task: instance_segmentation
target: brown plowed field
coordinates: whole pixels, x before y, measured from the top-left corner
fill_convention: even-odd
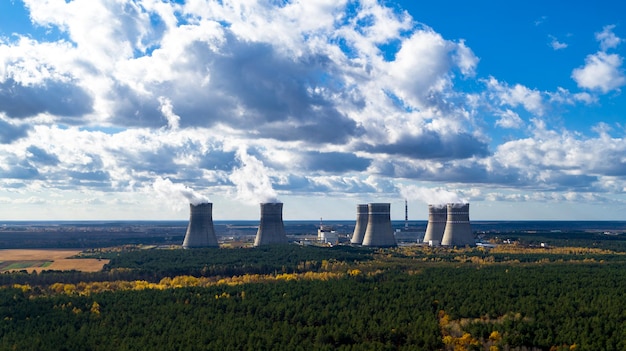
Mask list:
[[[0,251],[0,267],[7,267],[13,264],[17,264],[21,267],[25,268],[8,269],[13,270],[41,271],[46,270],[74,270],[86,272],[93,272],[101,270],[108,260],[88,259],[81,258],[79,259],[68,258],[83,252],[79,249],[4,249]],[[34,265],[39,265],[46,261],[52,261],[52,263],[43,267],[28,267],[30,262]],[[7,270],[0,268],[1,272]]]

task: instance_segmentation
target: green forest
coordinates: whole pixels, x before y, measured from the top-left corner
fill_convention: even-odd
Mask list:
[[[602,248],[561,247],[548,249],[514,247],[489,250],[479,248],[453,249],[410,247],[375,249],[344,247],[325,248],[283,245],[259,248],[181,250],[177,249],[128,250],[90,253],[112,259],[102,272],[0,273],[0,350],[13,350],[328,350],[625,350],[626,343],[626,253]]]

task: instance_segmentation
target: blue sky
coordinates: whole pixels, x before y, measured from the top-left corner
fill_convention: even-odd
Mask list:
[[[283,201],[285,219],[353,219],[358,203],[391,202],[393,219],[404,218],[404,198],[408,199],[411,219],[426,219],[428,203],[471,202],[471,219],[623,219],[626,208],[625,71],[626,5],[613,1],[584,1],[560,2],[442,1],[426,3],[411,1],[234,1],[83,0],[61,1],[10,0],[0,2],[0,219],[186,219],[190,202],[213,201],[214,219],[257,219],[259,202]]]

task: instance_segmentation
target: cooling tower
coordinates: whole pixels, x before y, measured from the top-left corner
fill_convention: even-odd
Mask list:
[[[475,240],[471,229],[469,217],[469,203],[449,203],[447,206],[447,219],[444,233],[441,244],[445,246],[475,246]]]
[[[259,227],[255,239],[254,246],[258,246],[276,244],[284,244],[288,242],[284,228],[282,215],[283,203],[261,203],[260,206],[261,215]]]
[[[428,211],[429,213],[427,226],[423,242],[429,244],[437,245],[441,243],[443,238],[445,227],[446,229],[447,213],[447,205],[428,205]]]
[[[368,204],[357,204],[357,216],[355,228],[351,240],[351,244],[360,245],[364,242],[363,241],[367,227],[368,221]]]
[[[364,246],[386,247],[397,246],[391,223],[390,216],[390,203],[370,203],[368,206],[368,219],[367,226],[362,244]]]
[[[190,218],[183,244],[183,248],[214,247],[219,247],[218,241],[217,241],[214,229],[212,217],[212,203],[203,203],[196,205],[190,204]]]

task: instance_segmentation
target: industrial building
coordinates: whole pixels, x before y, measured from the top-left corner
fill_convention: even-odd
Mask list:
[[[368,221],[368,204],[357,204],[357,214],[356,223],[353,234],[351,240],[351,244],[358,245],[362,245],[363,241],[367,227]]]
[[[390,203],[368,203],[368,217],[367,226],[363,240],[362,246],[383,247],[393,247],[397,245],[390,219]]]
[[[282,214],[283,210],[283,203],[260,203],[260,222],[254,242],[254,246],[259,246],[277,244],[284,244],[288,242],[284,227]]]
[[[212,216],[212,203],[202,203],[197,205],[190,204],[190,218],[186,233],[182,244],[183,248],[217,247],[219,246],[215,233]]]
[[[447,205],[434,205],[430,204],[428,207],[428,220],[425,235],[423,241],[426,244],[430,246],[439,246],[442,241],[446,225],[447,217]]]
[[[469,203],[448,203],[446,208],[447,212],[446,223],[444,233],[441,241],[441,245],[446,246],[476,246],[476,244],[471,228],[469,217]]]
[[[320,224],[318,228],[318,234],[317,238],[319,243],[330,245],[337,245],[339,242],[339,237],[338,233],[334,230],[332,226],[324,225]]]

